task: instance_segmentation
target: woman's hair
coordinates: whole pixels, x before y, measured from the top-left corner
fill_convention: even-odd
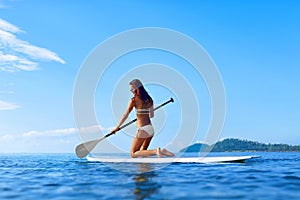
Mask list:
[[[139,89],[140,96],[142,100],[144,103],[151,102],[153,101],[149,94],[148,93],[145,89],[141,81],[137,79],[132,80],[129,84],[134,86],[134,87]]]

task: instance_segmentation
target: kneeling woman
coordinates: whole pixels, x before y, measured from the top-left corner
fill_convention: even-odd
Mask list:
[[[154,117],[153,101],[143,86],[140,80],[134,79],[129,83],[130,89],[134,96],[130,101],[127,109],[122,118],[117,126],[112,132],[117,132],[119,128],[125,121],[129,115],[131,111],[135,108],[137,117],[137,133],[133,140],[130,152],[131,157],[135,158],[138,157],[146,157],[156,155],[159,157],[166,156],[174,156],[174,154],[168,150],[159,148],[151,150],[147,150],[148,147],[152,139],[154,134],[154,130],[152,126],[150,118]]]

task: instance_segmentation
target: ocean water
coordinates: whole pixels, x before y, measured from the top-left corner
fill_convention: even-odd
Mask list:
[[[78,159],[72,154],[0,154],[0,199],[89,199],[266,199],[270,200],[295,199],[300,199],[300,153],[257,153],[215,153],[211,155],[216,156],[255,155],[261,155],[261,158],[250,160],[245,163],[217,164],[195,164],[183,163],[167,165],[161,167],[136,164],[132,164],[120,166],[126,168],[132,168],[131,172],[124,172],[102,163],[89,162],[84,159]],[[151,167],[156,170],[144,173],[142,169]]]

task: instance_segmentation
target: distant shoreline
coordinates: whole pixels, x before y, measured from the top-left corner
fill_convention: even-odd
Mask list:
[[[199,151],[206,152],[300,152],[300,145],[277,144],[266,144],[264,143],[247,140],[243,140],[234,138],[231,138],[220,141],[213,145],[209,145],[201,143],[196,143],[187,147],[183,148],[180,152],[201,152]]]

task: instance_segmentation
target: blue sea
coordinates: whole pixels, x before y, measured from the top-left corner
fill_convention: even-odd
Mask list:
[[[262,157],[256,159],[250,160],[244,163],[210,164],[195,164],[181,163],[166,165],[162,167],[148,165],[132,164],[124,165],[119,167],[136,169],[129,172],[125,172],[121,170],[117,170],[103,163],[89,162],[85,159],[78,159],[74,154],[0,154],[0,199],[18,199],[22,200],[39,199],[256,199],[278,200],[287,199],[300,199],[300,153],[296,152],[290,153],[264,153],[257,152],[253,153],[216,153],[208,155],[211,156],[259,155]],[[151,167],[155,170],[146,173],[141,169]]]

